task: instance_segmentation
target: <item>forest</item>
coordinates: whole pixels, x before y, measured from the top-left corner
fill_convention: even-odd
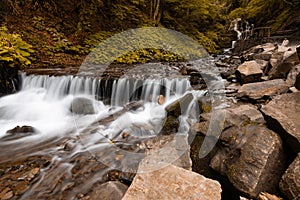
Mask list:
[[[257,27],[268,26],[272,27],[272,34],[285,30],[298,28],[300,23],[300,2],[296,0],[188,0],[184,1],[174,0],[48,0],[30,0],[26,1],[12,0],[0,0],[0,48],[0,60],[2,85],[6,75],[10,80],[14,75],[6,72],[15,70],[7,69],[7,65],[11,68],[38,67],[80,66],[86,55],[97,45],[114,34],[134,28],[149,27],[163,27],[183,33],[199,42],[208,52],[216,54],[221,53],[223,48],[230,48],[233,35],[228,30],[231,21],[237,18],[245,20]],[[146,50],[136,50],[120,57],[114,62],[127,64],[162,61],[179,61],[183,59],[174,54],[157,49],[150,49]]]

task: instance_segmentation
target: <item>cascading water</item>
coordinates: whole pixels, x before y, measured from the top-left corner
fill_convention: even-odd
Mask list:
[[[111,150],[109,145],[121,138],[123,133],[129,133],[137,138],[150,137],[158,134],[162,127],[166,114],[165,107],[187,93],[193,93],[194,99],[180,118],[179,133],[187,133],[189,127],[188,120],[196,120],[198,116],[198,106],[195,99],[204,93],[199,91],[192,91],[188,78],[160,79],[147,79],[141,80],[129,78],[122,78],[118,80],[103,80],[95,78],[68,76],[54,77],[22,74],[22,88],[20,92],[0,99],[0,146],[10,150],[0,152],[1,163],[28,156],[37,155],[54,155],[50,167],[44,171],[50,176],[58,176],[57,172],[71,169],[73,165],[71,160],[79,154],[86,151],[92,152],[102,147],[102,157],[108,160],[115,156],[116,152]],[[73,99],[80,98],[90,99],[95,109],[95,114],[83,115],[71,113],[70,109]],[[35,127],[36,132],[17,139],[9,139],[6,132],[17,126],[25,125]],[[70,154],[60,155],[60,148],[55,145],[59,141],[75,141],[79,140]],[[38,188],[45,188],[49,187],[44,177],[30,190],[23,197],[28,200],[37,192]],[[136,110],[125,110],[125,112],[118,112],[127,104],[133,101],[143,101],[144,105]],[[99,181],[99,177],[93,177],[80,189],[87,189],[89,185]],[[165,102],[161,105],[156,101],[160,95],[164,96]],[[110,167],[120,167],[114,163]],[[97,121],[96,126],[90,126]],[[138,159],[132,157],[126,159]]]

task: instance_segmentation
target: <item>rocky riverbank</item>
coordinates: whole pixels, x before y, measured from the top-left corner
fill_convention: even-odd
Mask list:
[[[197,123],[192,123],[188,135],[174,133],[178,132],[178,118],[192,99],[189,93],[166,107],[167,117],[159,135],[148,138],[139,138],[123,132],[121,141],[111,141],[113,147],[93,149],[93,156],[88,150],[79,152],[77,148],[92,131],[86,129],[79,137],[67,136],[42,142],[36,141],[21,148],[9,142],[17,138],[35,134],[34,127],[17,127],[9,131],[0,144],[1,149],[14,149],[14,152],[1,152],[0,171],[0,199],[47,199],[51,198],[62,199],[147,199],[247,199],[273,200],[284,199],[292,200],[300,198],[299,172],[300,130],[299,122],[300,82],[300,61],[299,48],[279,46],[270,43],[253,47],[239,56],[231,57],[216,63],[224,80],[225,90],[211,90],[208,95],[198,99],[198,103],[201,114]],[[199,73],[193,64],[167,64],[165,71],[179,72],[184,76],[189,76],[194,89],[205,89],[206,79],[217,81],[207,72]],[[108,78],[122,76],[130,71],[130,67],[114,74],[115,68],[107,70]],[[129,104],[124,110],[137,109],[143,104]],[[220,95],[225,94],[223,101],[219,102],[210,97]],[[111,123],[111,116],[102,119],[101,124]],[[115,168],[107,167],[102,161],[114,163]],[[139,153],[137,157],[128,156],[125,152]],[[38,74],[38,70],[29,72],[29,74]],[[44,73],[53,75],[55,70]],[[114,157],[108,152],[115,152]],[[211,60],[205,62],[211,65]]]

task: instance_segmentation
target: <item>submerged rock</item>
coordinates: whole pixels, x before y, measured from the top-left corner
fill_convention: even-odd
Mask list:
[[[280,189],[283,194],[290,200],[300,199],[300,154],[298,154],[298,155],[294,161],[289,167],[283,176],[280,182]]]
[[[18,133],[35,133],[36,131],[36,129],[30,126],[18,126],[12,129],[7,131],[7,134],[11,134],[12,135]]]
[[[263,74],[263,72],[260,65],[255,61],[247,61],[249,62],[245,62],[237,68],[236,72],[236,76],[239,82],[243,84],[247,83],[258,82]]]
[[[70,111],[75,114],[84,115],[95,114],[95,111],[94,106],[92,100],[91,100],[87,98],[80,97],[76,98],[71,102]]]
[[[295,152],[300,152],[300,109],[299,105],[300,99],[300,93],[285,94],[276,97],[266,105],[262,107],[261,111],[262,111],[270,128],[274,129],[274,131],[278,132],[288,144]]]
[[[37,131],[34,127],[28,126],[18,126],[12,129],[7,131],[6,134],[2,139],[5,140],[11,140],[18,139],[20,138],[29,136],[34,134],[38,132]]]
[[[200,200],[209,200],[213,199],[216,200],[221,199],[221,186],[218,182],[204,177],[196,173],[177,167],[173,165],[168,166],[148,173],[138,173],[133,182],[129,188],[123,199],[124,200],[154,199],[170,199],[179,200],[183,199]],[[139,167],[139,171],[143,171],[143,167]]]
[[[193,99],[193,94],[189,93],[187,94],[181,98],[168,105],[165,109],[167,113],[168,116],[172,116],[176,118],[177,118],[186,110]]]

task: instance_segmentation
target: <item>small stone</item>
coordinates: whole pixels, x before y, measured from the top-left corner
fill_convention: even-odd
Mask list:
[[[0,199],[3,200],[7,200],[13,197],[14,196],[13,191],[9,188],[5,188],[0,194]]]
[[[26,181],[30,181],[34,178],[40,173],[40,169],[39,168],[35,168],[31,170],[28,175],[26,179],[28,180]]]
[[[158,104],[161,105],[165,103],[165,97],[163,95],[159,95],[158,100]]]

